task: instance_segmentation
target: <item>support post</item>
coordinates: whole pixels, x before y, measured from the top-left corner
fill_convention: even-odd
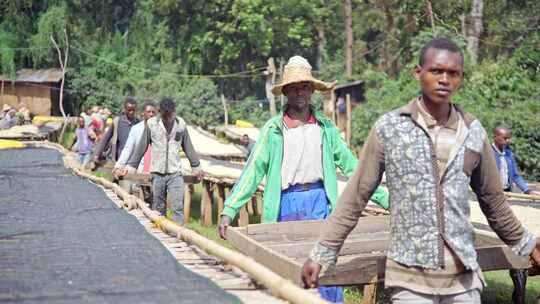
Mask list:
[[[226,127],[229,123],[228,116],[228,110],[226,100],[224,95],[222,92],[221,96],[221,100],[224,110],[224,124]]]
[[[193,185],[189,184],[185,184],[184,197],[184,211],[183,209],[184,215],[184,221],[186,224],[189,223],[190,218],[191,206],[193,190]]]
[[[219,183],[218,185],[217,183],[218,193],[217,207],[218,209],[218,220],[222,212],[224,208],[225,194],[225,188],[223,184]]]
[[[202,189],[201,208],[200,221],[202,226],[207,227],[211,226],[213,224],[212,219],[212,192],[210,183],[208,182],[203,181],[202,185]]]
[[[362,304],[376,304],[377,302],[377,295],[379,290],[382,290],[382,285],[379,283],[375,283],[371,284],[368,284],[364,285],[363,297]]]
[[[351,143],[351,111],[352,113],[351,99],[350,94],[347,94],[346,97],[346,142],[349,147]]]
[[[271,91],[273,86],[274,86],[276,75],[276,70],[273,57],[268,58],[268,65],[266,73],[267,74],[266,85],[266,95],[269,102],[269,108],[271,116],[272,117],[273,117],[278,114],[277,113],[275,101],[275,97]]]
[[[249,215],[246,209],[246,206],[243,206],[240,210],[239,215],[238,224],[240,227],[244,227],[248,225],[249,223]]]

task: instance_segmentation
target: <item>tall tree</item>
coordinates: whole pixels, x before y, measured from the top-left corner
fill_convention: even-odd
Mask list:
[[[478,59],[479,45],[480,38],[483,28],[483,12],[484,4],[483,0],[473,0],[472,4],[471,13],[471,25],[468,38],[467,50],[472,62],[476,63]]]
[[[349,78],[352,76],[353,64],[353,48],[354,42],[353,38],[352,21],[352,0],[345,0],[344,13],[345,11],[345,18],[344,22],[346,39],[345,54],[345,65],[346,74]]]

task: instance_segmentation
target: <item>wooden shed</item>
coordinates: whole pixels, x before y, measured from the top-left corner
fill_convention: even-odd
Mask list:
[[[350,143],[351,130],[351,112],[354,107],[365,101],[365,94],[364,81],[360,80],[358,81],[336,86],[332,91],[330,98],[325,102],[324,109],[325,114],[329,117],[332,117],[338,128],[346,134],[347,143]]]
[[[60,115],[58,100],[59,100],[59,92],[60,82],[62,78],[62,70],[58,69],[22,69],[17,71],[15,79],[11,79],[5,75],[0,75],[0,106],[6,104],[16,108],[21,102],[25,103],[32,115],[56,116]]]

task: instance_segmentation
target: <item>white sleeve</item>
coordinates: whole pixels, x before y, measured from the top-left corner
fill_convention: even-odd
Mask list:
[[[121,169],[125,167],[131,155],[134,150],[137,143],[136,137],[137,137],[135,133],[136,133],[134,128],[132,128],[129,133],[126,143],[114,167],[117,168]]]

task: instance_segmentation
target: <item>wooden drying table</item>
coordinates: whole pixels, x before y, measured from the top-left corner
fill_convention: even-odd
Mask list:
[[[318,237],[325,221],[298,221],[268,224],[256,224],[243,227],[229,227],[228,232],[228,240],[240,251],[284,277],[291,280],[301,286],[301,268]],[[319,283],[323,285],[366,285],[375,290],[374,284],[384,281],[386,250],[389,237],[389,216],[366,216],[361,217],[356,227],[351,233],[342,247],[337,264],[321,274]],[[483,271],[489,271],[505,269],[524,269],[529,267],[529,260],[516,255],[493,234],[487,232],[476,230],[476,246],[479,264]]]

